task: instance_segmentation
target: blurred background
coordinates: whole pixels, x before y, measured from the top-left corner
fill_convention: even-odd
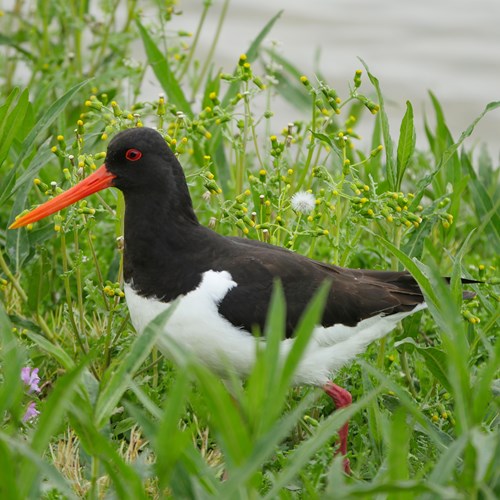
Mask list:
[[[229,6],[214,60],[228,72],[232,70],[241,52],[245,50],[266,23],[280,10],[285,10],[266,40],[266,46],[278,41],[281,54],[292,62],[313,81],[315,67],[319,67],[329,83],[335,86],[344,97],[355,70],[362,67],[357,57],[362,58],[379,80],[389,113],[392,133],[396,137],[407,99],[413,104],[417,129],[417,143],[424,144],[423,115],[433,122],[434,116],[427,90],[432,90],[443,106],[448,125],[455,139],[480,113],[488,102],[500,100],[500,0],[377,0],[255,0],[251,1],[233,0]],[[466,144],[470,146],[484,141],[496,161],[499,153],[500,109],[486,115]],[[183,11],[183,16],[175,16],[172,27],[195,32],[202,9],[203,0],[179,0],[176,10]],[[213,0],[197,56],[203,58],[203,49],[207,50],[214,35],[224,0]],[[283,103],[276,110],[273,126],[277,128],[299,117],[297,111]],[[151,76],[143,91],[150,98],[158,94],[159,87]],[[314,63],[319,53],[319,64]],[[368,79],[364,76],[365,90]]]

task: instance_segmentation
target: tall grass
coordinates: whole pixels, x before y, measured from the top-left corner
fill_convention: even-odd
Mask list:
[[[457,139],[451,136],[437,97],[430,94],[436,120],[425,124],[428,149],[417,150],[412,106],[408,102],[398,135],[389,129],[381,85],[364,62],[353,77],[349,94],[341,96],[325,80],[300,74],[300,62],[287,60],[262,42],[280,16],[270,19],[229,72],[218,73],[212,50],[203,65],[197,59],[197,42],[212,2],[205,2],[195,36],[169,30],[175,2],[154,4],[155,15],[142,18],[136,2],[41,2],[36,7],[20,2],[2,16],[0,135],[0,275],[2,306],[0,310],[0,418],[0,497],[9,499],[78,497],[175,498],[374,498],[497,498],[499,491],[498,371],[500,352],[496,339],[500,324],[498,283],[500,171],[484,150],[468,152],[463,144],[482,115]],[[167,317],[158,317],[139,338],[129,323],[122,290],[121,247],[123,199],[116,191],[104,192],[26,230],[7,231],[15,215],[72,185],[102,162],[108,138],[121,129],[145,124],[158,127],[184,166],[199,220],[226,235],[238,235],[270,242],[321,260],[354,267],[408,269],[418,280],[430,309],[405,320],[401,328],[335,377],[354,394],[355,404],[336,413],[320,390],[290,387],[291,376],[321,311],[321,293],[312,302],[297,332],[297,343],[284,364],[277,362],[277,346],[284,330],[284,300],[279,288],[275,291],[267,329],[269,340],[247,382],[222,382],[179,347],[158,336]],[[336,431],[351,418],[350,451],[353,477],[346,477],[332,451]],[[296,106],[298,119],[290,124],[277,123],[272,111],[278,92]],[[143,75],[149,66],[158,79],[159,98],[146,102],[138,101]],[[23,366],[39,367],[41,393],[28,393],[19,375]],[[462,302],[460,275],[483,280],[473,301]],[[293,209],[292,196],[309,189],[316,200],[310,211]],[[360,120],[373,124],[370,145],[360,142],[356,129]],[[146,58],[142,62],[129,58],[131,41],[141,40]],[[35,401],[40,414],[35,420],[22,422],[28,403]],[[165,348],[173,354],[173,363],[160,354]],[[266,103],[265,112],[257,112],[259,99]],[[449,288],[438,277],[451,276]],[[127,15],[119,22],[116,7]],[[499,106],[491,102],[483,114]]]

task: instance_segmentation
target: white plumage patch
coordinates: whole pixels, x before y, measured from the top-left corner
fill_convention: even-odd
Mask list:
[[[262,344],[262,339],[257,339],[247,332],[234,326],[218,313],[218,305],[230,289],[238,285],[227,271],[209,271],[204,273],[201,283],[196,289],[181,297],[173,313],[165,326],[165,334],[194,355],[207,366],[216,372],[223,373],[229,368],[242,378],[249,374],[255,361],[258,344]],[[338,325],[327,328],[318,325],[293,379],[296,384],[324,385],[333,373],[366,349],[371,342],[382,337],[391,331],[401,319],[426,307],[423,303],[410,312],[384,316],[376,316],[362,321],[353,327]],[[127,303],[133,324],[138,333],[142,333],[146,326],[159,314],[171,306],[155,298],[144,298],[134,291],[133,284],[125,284],[125,291]],[[287,355],[293,343],[293,339],[285,339],[281,345],[281,353],[283,357]]]

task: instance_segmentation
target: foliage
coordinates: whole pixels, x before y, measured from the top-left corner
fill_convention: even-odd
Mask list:
[[[407,103],[397,146],[390,131],[380,85],[366,65],[354,75],[349,94],[341,97],[324,79],[303,77],[296,65],[262,43],[280,14],[269,21],[228,73],[216,73],[212,53],[202,66],[196,58],[198,36],[213,2],[204,2],[199,27],[189,44],[189,33],[169,31],[169,21],[177,13],[173,2],[156,3],[154,16],[142,16],[135,0],[95,2],[41,2],[36,9],[19,2],[2,16],[0,132],[0,278],[2,305],[0,312],[0,387],[2,498],[118,497],[325,498],[388,496],[395,498],[496,498],[499,490],[498,372],[500,348],[496,340],[500,319],[498,280],[500,170],[483,150],[470,152],[462,147],[478,120],[456,141],[451,136],[437,97],[430,95],[437,121],[425,124],[428,150],[417,150],[412,105]],[[176,345],[159,345],[176,354],[173,365],[156,348],[159,329],[167,317],[158,317],[139,338],[129,324],[122,291],[121,248],[123,201],[117,191],[104,192],[26,230],[6,230],[18,213],[77,183],[102,161],[108,138],[119,130],[144,124],[158,127],[183,164],[200,221],[226,235],[240,235],[280,245],[320,260],[353,267],[409,269],[426,295],[430,311],[407,318],[399,332],[370,349],[360,362],[343,370],[336,379],[353,393],[356,403],[336,413],[318,390],[288,387],[292,373],[321,310],[321,293],[311,304],[296,335],[299,341],[284,365],[277,362],[277,346],[283,331],[284,302],[279,288],[274,295],[268,328],[269,340],[244,388],[234,380],[225,385]],[[27,396],[19,374],[24,366],[40,368],[39,419],[23,424]],[[332,451],[333,435],[349,417],[352,477],[346,477]],[[278,93],[309,115],[290,124],[277,124],[272,111]],[[150,66],[164,94],[151,101],[140,101],[141,81]],[[462,302],[460,275],[482,280],[474,300]],[[134,62],[129,56],[134,38],[142,41],[147,60]],[[368,146],[356,132],[360,119],[374,124]],[[451,275],[451,287],[445,286],[438,276]],[[500,105],[491,102],[484,113]],[[118,21],[117,7],[126,17]]]

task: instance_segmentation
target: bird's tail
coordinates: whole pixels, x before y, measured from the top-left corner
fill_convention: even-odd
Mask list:
[[[295,384],[323,385],[328,381],[332,374],[354,359],[358,355],[365,351],[368,345],[374,341],[383,337],[393,330],[403,318],[427,307],[424,302],[411,311],[403,312],[379,317],[377,321],[369,321],[366,328],[357,330],[355,334],[330,346],[320,345],[313,340],[303,357],[294,378]]]

